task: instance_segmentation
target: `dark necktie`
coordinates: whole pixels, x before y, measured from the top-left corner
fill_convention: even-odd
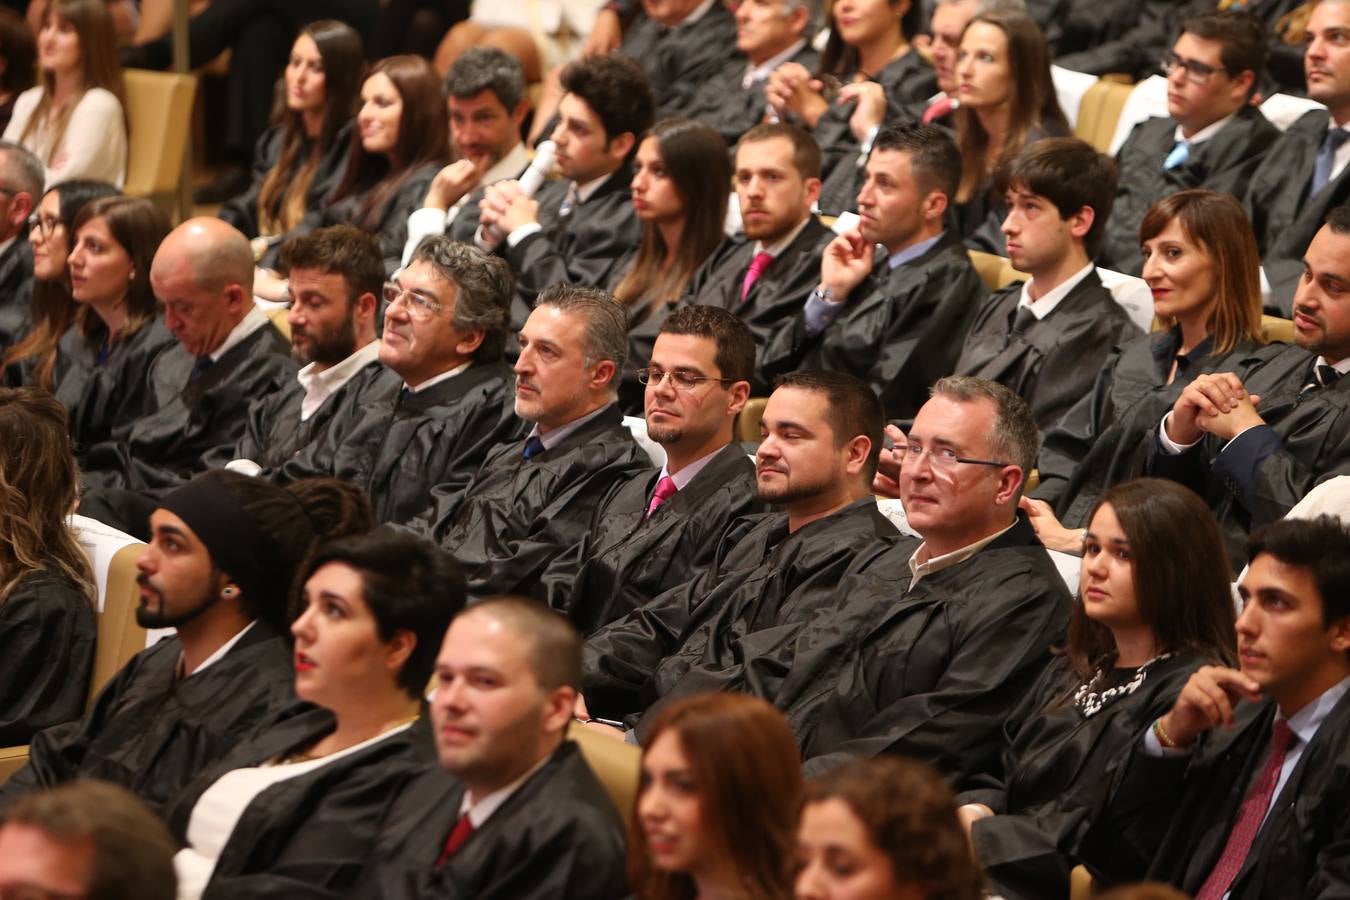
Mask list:
[[[190,373],[189,381],[194,381],[207,371],[214,363],[210,356],[201,356],[196,358]]]
[[[1013,315],[1009,315],[1009,325],[1010,339],[1020,337],[1038,320],[1030,307],[1019,304]]]
[[[1196,900],[1220,900],[1228,891],[1234,879],[1240,871],[1265,818],[1275,791],[1287,753],[1295,737],[1285,720],[1277,718],[1272,729],[1269,756],[1247,792],[1219,860],[1196,895]]]
[[[1300,391],[1300,396],[1319,389],[1332,386],[1342,375],[1332,366],[1324,364],[1316,364],[1310,377]]]
[[[532,436],[526,442],[523,453],[524,459],[528,460],[545,450],[545,446],[540,437],[536,436]]]
[[[1350,137],[1350,131],[1339,128],[1329,130],[1323,141],[1316,158],[1314,173],[1310,188],[1310,197],[1318,194],[1329,183],[1334,167],[1336,154],[1339,149]]]
[[[442,867],[454,853],[458,851],[474,830],[473,826],[468,814],[466,813],[461,815],[455,826],[449,834],[435,865],[438,869]]]

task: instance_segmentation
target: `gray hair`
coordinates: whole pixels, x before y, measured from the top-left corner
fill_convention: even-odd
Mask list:
[[[485,90],[491,90],[509,113],[517,108],[526,94],[526,81],[521,63],[513,56],[499,49],[484,47],[473,47],[461,55],[449,69],[444,82],[445,91],[448,96],[462,99],[474,96]]]
[[[476,362],[495,362],[502,358],[508,330],[510,304],[514,288],[512,272],[504,259],[484,253],[476,247],[455,241],[443,235],[433,235],[421,240],[409,262],[426,262],[443,278],[455,285],[457,289],[452,325],[461,331],[482,330],[484,338],[472,356]]]
[[[535,304],[536,308],[550,306],[564,313],[580,317],[585,323],[583,340],[586,365],[591,366],[603,360],[613,361],[616,371],[622,371],[627,359],[627,319],[625,309],[611,294],[601,289],[581,287],[561,283],[550,286],[540,293]]]
[[[43,194],[46,174],[44,165],[35,155],[22,145],[9,141],[0,140],[0,156],[3,160],[3,170],[0,174],[14,191],[26,193],[34,199],[34,206]]]
[[[997,460],[1020,466],[1025,479],[1035,465],[1041,439],[1033,415],[1026,401],[1003,385],[987,379],[970,376],[951,375],[940,379],[933,386],[930,395],[967,403],[988,400],[996,407],[996,418],[989,435],[990,452]]]

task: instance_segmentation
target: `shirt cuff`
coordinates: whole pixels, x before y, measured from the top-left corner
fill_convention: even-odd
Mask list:
[[[526,238],[534,234],[542,231],[542,226],[536,222],[530,222],[522,225],[513,230],[507,237],[507,243],[509,247],[514,248]]]
[[[1182,747],[1170,748],[1164,747],[1158,737],[1153,727],[1149,727],[1144,736],[1144,753],[1150,757],[1159,758],[1174,758],[1185,757],[1191,753],[1191,749]]]
[[[1158,431],[1158,440],[1164,454],[1172,456],[1180,455],[1195,447],[1201,441],[1197,441],[1187,444],[1180,444],[1172,440],[1167,433],[1167,425],[1172,415],[1170,410],[1161,420]]]
[[[844,306],[844,302],[835,302],[823,300],[814,290],[807,299],[804,311],[805,319],[805,329],[808,336],[813,337],[821,333],[832,323]]]

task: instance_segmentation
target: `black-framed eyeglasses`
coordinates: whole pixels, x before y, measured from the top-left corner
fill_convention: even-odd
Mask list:
[[[950,471],[960,464],[982,465],[1000,468],[1010,464],[1002,461],[986,460],[961,456],[955,451],[947,447],[925,448],[913,440],[904,445],[898,444],[893,449],[901,464],[916,464],[926,454],[932,469],[943,471]]]
[[[653,367],[649,367],[636,370],[636,376],[640,384],[658,386],[668,378],[675,388],[682,391],[693,391],[701,382],[716,382],[721,384],[734,383],[735,379],[696,375],[683,370],[674,370],[668,371]]]
[[[394,283],[390,282],[383,285],[383,297],[387,307],[392,307],[402,302],[409,313],[417,318],[426,319],[439,312],[445,307],[433,298],[421,292],[404,288]]]
[[[1160,62],[1160,67],[1164,75],[1169,76],[1177,68],[1182,69],[1188,80],[1198,85],[1206,85],[1216,73],[1223,72],[1227,75],[1227,70],[1220,66],[1214,66],[1195,60],[1182,57],[1168,50],[1163,55]]]
[[[37,212],[33,212],[28,219],[27,222],[30,232],[36,230],[45,238],[50,236],[55,230],[59,226],[63,224],[59,219],[49,216],[44,216]]]

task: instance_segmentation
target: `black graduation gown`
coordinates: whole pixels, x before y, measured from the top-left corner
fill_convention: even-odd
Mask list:
[[[390,807],[403,787],[436,762],[434,741],[425,715],[408,729],[310,771],[270,786],[248,804],[222,849],[202,900],[270,898],[338,898],[355,896],[350,892],[372,860],[375,843]],[[202,773],[177,796],[167,818],[175,837],[186,844],[191,815],[202,795],[222,776],[237,768],[255,767],[309,746],[331,732],[336,724],[330,711],[309,706],[295,715],[284,715]]]
[[[781,325],[761,352],[760,373],[770,383],[777,375],[799,369],[822,369],[849,372],[868,382],[881,398],[888,418],[910,420],[928,398],[928,389],[938,379],[953,372],[975,309],[988,293],[958,236],[947,230],[927,252],[891,271],[882,252],[870,278],[856,288],[842,312],[819,336],[807,338],[803,311]]]
[[[1104,797],[1113,766],[1128,753],[1132,744],[1158,717],[1168,712],[1192,672],[1208,662],[1190,653],[1180,653],[1149,666],[1143,682],[1131,693],[1120,695],[1092,716],[1086,716],[1072,704],[1073,693],[1083,680],[1062,655],[1049,665],[1004,725],[1005,748],[1001,773],[976,779],[982,786],[959,795],[958,803],[983,803],[997,815],[975,822],[970,838],[991,882],[991,892],[1010,900],[1043,900],[1048,897],[1066,896],[1076,845],[1086,828],[1093,808]],[[1138,670],[1131,668],[1110,673],[1096,691],[1127,684]]]
[[[651,462],[624,424],[617,405],[612,404],[564,438],[557,446],[524,459],[525,439],[501,444],[492,450],[467,486],[439,485],[431,492],[434,505],[430,537],[455,556],[465,569],[469,595],[480,596],[527,592],[549,562],[583,538],[597,505],[614,484],[651,467]]]
[[[930,762],[959,789],[968,786],[973,775],[999,771],[1002,721],[1049,662],[1051,645],[1062,636],[1071,602],[1067,589],[1023,514],[1012,528],[965,562],[925,577],[911,590],[907,560],[919,544],[911,540],[897,546],[886,560],[838,587],[841,605],[821,609],[796,635],[797,649],[776,700],[796,732],[810,774],[826,771],[847,759],[895,752]]]
[[[1073,0],[1070,18],[1101,21],[1109,19],[1115,24],[1106,40],[1095,40],[1096,35],[1078,39],[1084,43],[1081,49],[1066,43],[1061,55],[1055,60],[1056,64],[1075,71],[1098,75],[1127,72],[1133,80],[1141,80],[1157,73],[1160,59],[1180,34],[1182,21],[1191,16],[1214,12],[1215,0],[1145,0],[1141,3],[1118,0],[1105,4],[1097,0]],[[1066,25],[1066,42],[1077,29]],[[1127,19],[1130,25],[1120,30]],[[1127,15],[1118,15],[1123,8]]]
[[[279,163],[284,143],[284,126],[276,125],[264,132],[256,143],[252,164],[252,182],[244,192],[225,202],[217,213],[219,217],[230,224],[250,238],[256,237],[260,234],[259,213],[259,200],[262,187],[267,176]],[[324,202],[345,174],[351,139],[355,121],[350,120],[338,129],[327,151],[321,156],[306,194],[305,212],[321,210]],[[307,141],[301,153],[300,160],[306,159],[311,151]]]
[[[1177,356],[1181,338],[1179,327],[1165,333],[1143,335],[1117,346],[1108,356],[1090,390],[1052,427],[1045,431],[1038,460],[1040,483],[1031,496],[1050,502],[1064,526],[1082,528],[1104,489],[1144,474],[1148,445],[1148,435],[1188,384],[1201,374],[1220,370],[1235,371],[1243,378],[1251,366],[1260,362],[1256,345],[1243,341],[1229,356],[1211,356],[1212,340],[1205,340],[1188,354]],[[1165,382],[1175,359],[1178,373],[1170,385]]]
[[[196,359],[179,345],[164,349],[151,364],[145,413],[107,442],[90,447],[84,458],[86,484],[93,488],[122,488],[138,492],[176,487],[204,469],[203,457],[214,448],[233,447],[244,431],[249,403],[294,382],[297,367],[291,359],[289,341],[268,323],[247,336],[193,380],[190,376]]]
[[[25,233],[20,233],[0,258],[0,356],[27,334],[31,326],[30,308],[33,276],[32,252]]]
[[[1188,160],[1168,171],[1162,165],[1175,144],[1176,121],[1169,117],[1153,117],[1136,125],[1116,155],[1118,182],[1116,198],[1106,223],[1103,245],[1096,261],[1104,267],[1137,276],[1142,270],[1138,225],[1155,201],[1183,189],[1204,188],[1242,198],[1263,155],[1280,136],[1278,129],[1268,121],[1256,106],[1243,106],[1217,134],[1192,148]]]
[[[1249,533],[1283,518],[1317,483],[1337,475],[1350,474],[1350,379],[1342,378],[1327,387],[1301,391],[1311,380],[1315,355],[1294,345],[1273,345],[1263,353],[1267,361],[1243,380],[1248,391],[1260,396],[1259,412],[1269,427],[1252,429],[1230,445],[1209,434],[1194,449],[1175,456],[1162,453],[1157,437],[1157,422],[1149,438],[1148,473],[1186,484],[1207,500],[1223,531],[1230,559],[1236,570],[1246,562],[1246,540]]]
[[[445,233],[456,241],[472,244],[481,224],[479,203],[485,197],[487,185],[483,184],[474,189],[464,201],[455,217],[446,227]],[[528,166],[507,177],[517,180],[528,170]]]
[[[670,29],[641,13],[625,32],[618,51],[640,62],[648,76],[656,102],[656,119],[690,115],[693,109],[696,94],[704,83],[715,76],[735,53],[736,25],[731,13],[720,2],[715,4],[695,22],[685,22]]]
[[[512,330],[519,331],[528,317],[540,292],[550,285],[564,283],[586,286],[606,285],[612,281],[616,265],[627,251],[638,245],[641,227],[633,213],[630,185],[633,173],[630,162],[625,162],[601,184],[585,202],[574,204],[567,215],[560,215],[560,209],[573,182],[562,180],[547,183],[538,192],[540,231],[526,237],[513,247],[504,239],[496,250],[510,263],[516,279],[512,310]]]
[[[1235,712],[1237,727],[1213,729],[1191,757],[1153,758],[1137,742],[1114,785],[1110,803],[1098,814],[1080,852],[1098,884],[1108,885],[1147,878],[1171,883],[1190,894],[1199,889],[1219,859],[1241,803],[1267,755],[1275,708],[1270,702],[1259,704],[1241,703]],[[1276,801],[1230,888],[1229,900],[1268,900],[1272,898],[1330,898],[1350,896],[1350,872],[1344,851],[1350,832],[1350,693],[1332,709],[1303,753]]]
[[[408,173],[380,210],[374,232],[378,237],[385,266],[386,275],[390,276],[401,267],[402,256],[407,240],[407,222],[412,213],[421,208],[431,183],[443,166],[440,161],[424,164]],[[339,224],[355,224],[354,219],[366,197],[362,193],[346,197],[325,207],[317,213],[308,215],[300,227],[302,232]]]
[[[373,900],[613,900],[627,895],[624,827],[611,800],[573,742],[567,740],[470,836],[439,870],[434,866],[458,818],[464,790],[462,783],[438,768],[429,769],[400,793],[379,839],[367,876],[350,896]]]
[[[176,342],[161,318],[156,317],[132,334],[125,336],[110,347],[106,361],[98,362],[99,348],[90,343],[78,326],[72,326],[59,340],[57,352],[55,396],[67,409],[71,436],[78,456],[90,447],[113,439],[114,434],[124,433],[144,411],[150,386],[149,372],[157,356]]]
[[[735,441],[720,450],[692,480],[648,518],[645,513],[660,474],[655,471],[642,472],[617,484],[599,505],[582,540],[551,562],[535,586],[535,596],[568,615],[584,636],[638,608],[665,591],[691,581],[713,564],[720,536],[734,519],[763,510],[758,500],[754,464]]]
[[[754,82],[748,89],[742,89],[742,82],[751,64],[743,56],[737,55],[699,85],[688,110],[689,117],[699,120],[718,131],[730,147],[734,147],[744,133],[763,121],[767,106],[764,90],[765,81]],[[819,56],[809,42],[787,60],[801,65],[813,73],[818,66]]]
[[[1011,323],[1017,312],[1023,288],[1021,281],[989,296],[976,312],[954,371],[997,381],[1021,396],[1030,406],[1038,427],[1044,430],[1054,424],[1087,392],[1115,345],[1142,334],[1102,284],[1095,269],[1079,282],[1045,318],[1033,321],[1020,336],[1011,333]]]
[[[349,480],[366,488],[378,522],[406,524],[430,513],[433,486],[452,492],[464,489],[493,446],[517,439],[525,427],[512,410],[513,373],[504,363],[481,363],[417,393],[402,394],[403,379],[391,370],[382,370],[368,389],[346,398],[323,437],[282,466],[274,475],[281,482],[323,475]]]
[[[1250,180],[1245,202],[1262,255],[1263,266],[1272,289],[1271,301],[1288,316],[1292,308],[1292,298],[1302,271],[1302,257],[1330,210],[1350,202],[1350,166],[1315,195],[1309,196],[1317,155],[1328,131],[1329,113],[1324,110],[1314,110],[1306,113],[1293,123],[1269,150]]]
[[[900,125],[920,121],[925,108],[926,100],[938,90],[935,73],[931,64],[912,46],[907,52],[890,62],[871,79],[881,84],[885,92],[887,103],[885,119],[888,124]],[[858,160],[859,146],[848,123],[857,104],[833,102],[821,115],[814,129],[814,134],[822,152],[822,175],[828,177],[837,165],[852,165]],[[832,212],[822,203],[822,210]]]
[[[43,570],[23,576],[7,594],[0,597],[0,747],[27,744],[35,733],[47,727],[76,720],[83,714],[93,662],[96,630],[95,615],[89,599],[67,578]]]
[[[81,720],[49,728],[36,735],[31,743],[29,763],[0,787],[0,807],[6,806],[21,794],[81,777],[105,779],[128,788],[161,815],[174,796],[207,765],[216,760],[294,701],[292,648],[274,628],[258,620],[221,659],[204,670],[181,680],[177,675],[182,645],[176,637],[167,638],[135,656],[110,680]]]
[[[790,628],[817,607],[832,604],[835,588],[846,573],[866,568],[899,539],[899,533],[868,496],[789,534],[786,514],[767,513],[734,522],[723,535],[714,564],[699,577],[665,593],[597,632],[586,642],[584,654],[585,695],[589,711],[608,718],[632,718],[660,699],[736,684],[744,658],[737,653],[737,643],[748,635],[774,628]]]

